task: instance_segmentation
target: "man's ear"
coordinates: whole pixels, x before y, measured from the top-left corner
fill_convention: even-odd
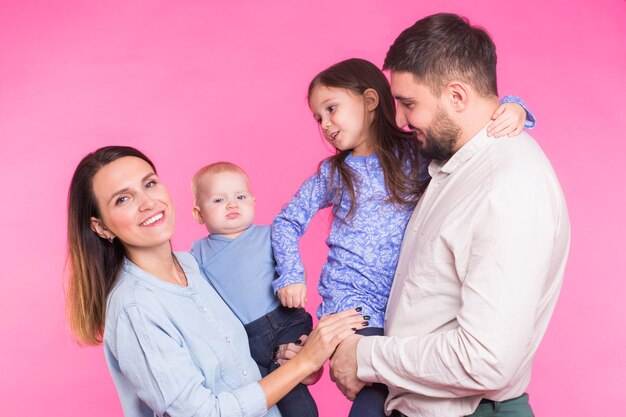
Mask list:
[[[203,224],[205,223],[200,209],[199,206],[195,205],[194,206],[192,210],[192,214],[194,218],[198,224]]]
[[[115,235],[109,231],[101,220],[95,217],[91,217],[90,222],[92,230],[101,238],[106,240],[111,241],[115,238]]]
[[[470,88],[466,83],[457,80],[453,80],[446,85],[442,94],[446,100],[448,105],[450,106],[451,110],[455,111],[460,112],[464,111],[468,104]]]
[[[364,100],[366,105],[366,109],[369,111],[372,111],[376,109],[379,103],[379,96],[376,90],[375,90],[371,88],[367,88],[363,93]]]

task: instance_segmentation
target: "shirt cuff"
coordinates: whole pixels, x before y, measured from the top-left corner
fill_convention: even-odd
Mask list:
[[[368,336],[360,339],[358,344],[356,353],[357,365],[357,375],[358,379],[364,382],[379,383],[380,381],[374,367],[372,357],[373,359],[373,354],[374,346],[377,341],[378,340],[383,338],[383,336]]]
[[[307,284],[303,276],[299,274],[295,274],[289,275],[285,274],[274,280],[272,283],[274,294],[276,294],[278,290],[288,285],[299,283]]]
[[[509,103],[515,103],[521,105],[525,109],[526,113],[526,119],[524,124],[524,128],[529,129],[533,129],[536,125],[536,120],[534,116],[525,103],[520,97],[514,96],[505,96],[500,100],[500,104]]]
[[[256,382],[240,387],[233,392],[239,403],[242,415],[247,416],[265,416],[268,410],[267,407],[267,399],[265,393],[258,382]],[[239,410],[237,410],[234,415],[238,415]]]

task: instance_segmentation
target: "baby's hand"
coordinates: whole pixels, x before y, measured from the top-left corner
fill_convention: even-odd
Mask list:
[[[306,284],[302,283],[298,283],[294,284],[288,285],[282,288],[277,291],[277,295],[283,306],[291,308],[304,308],[307,302],[306,295]]]
[[[487,132],[488,136],[493,136],[497,138],[503,136],[514,136],[519,134],[523,131],[526,118],[526,110],[520,105],[516,103],[504,103],[498,107],[492,116],[493,121],[487,128]]]

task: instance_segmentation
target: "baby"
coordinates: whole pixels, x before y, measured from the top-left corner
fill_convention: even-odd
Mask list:
[[[279,345],[298,341],[301,335],[308,335],[312,328],[312,317],[302,308],[284,308],[273,292],[272,281],[277,277],[270,238],[270,226],[253,225],[255,199],[251,192],[248,177],[240,167],[228,162],[217,162],[201,169],[193,176],[192,189],[195,199],[193,215],[197,222],[206,226],[209,235],[193,243],[191,251],[206,277],[243,324],[248,335],[251,354],[264,377],[279,366],[273,359]],[[305,384],[299,384],[277,404],[284,417],[307,416],[318,417],[318,410],[312,397]],[[316,382],[320,375],[320,371],[307,379],[306,383]]]

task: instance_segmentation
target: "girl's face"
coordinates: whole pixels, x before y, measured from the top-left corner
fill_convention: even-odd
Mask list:
[[[169,241],[174,231],[174,211],[169,193],[166,187],[162,184],[150,165],[140,158],[128,156],[120,158],[101,168],[93,178],[93,190],[100,213],[100,218],[92,217],[91,221],[92,229],[101,237],[106,239],[116,238],[121,241],[131,259],[139,252],[163,246],[169,247]]]
[[[356,156],[373,154],[370,129],[373,116],[373,110],[369,109],[364,96],[355,93],[348,89],[329,87],[318,85],[313,90],[310,97],[309,104],[315,120],[320,124],[324,138],[339,151],[352,150],[352,154]]]

